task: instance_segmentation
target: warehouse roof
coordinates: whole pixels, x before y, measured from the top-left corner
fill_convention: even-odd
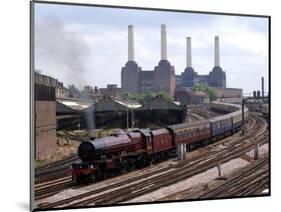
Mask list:
[[[59,113],[73,113],[77,112],[77,111],[69,107],[58,101],[56,101],[56,112]]]
[[[88,107],[86,111],[90,111],[95,110],[96,112],[100,112],[115,111],[124,112],[128,110],[135,109],[136,109],[142,106],[139,103],[131,101],[126,101],[112,97],[108,96],[106,96],[101,100],[92,105],[89,108]]]
[[[57,107],[56,111],[59,113],[77,112],[83,111],[84,110],[88,108],[92,105],[94,104],[94,102],[93,100],[83,99],[73,99],[67,98],[69,99],[57,99]]]

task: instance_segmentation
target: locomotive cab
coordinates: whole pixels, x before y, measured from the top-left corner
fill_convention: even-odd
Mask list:
[[[138,132],[141,133],[141,134],[143,137],[145,143],[147,156],[151,156],[149,155],[153,154],[152,143],[152,138],[150,132],[152,132],[148,129],[140,129],[138,130],[134,130],[134,132]]]

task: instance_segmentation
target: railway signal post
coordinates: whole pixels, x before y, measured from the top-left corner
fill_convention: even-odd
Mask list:
[[[186,145],[184,144],[178,144],[177,146],[177,150],[178,160],[182,160],[185,159],[186,149]]]
[[[221,163],[220,161],[217,165],[218,172],[218,176],[221,177],[222,175],[221,167]]]
[[[254,147],[254,160],[260,159],[259,158],[259,145],[257,142],[256,145]]]

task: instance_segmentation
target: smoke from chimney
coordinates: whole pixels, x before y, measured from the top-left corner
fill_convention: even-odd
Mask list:
[[[72,31],[67,30],[65,25],[59,18],[43,17],[45,18],[36,19],[35,26],[35,68],[42,70],[43,73],[47,74],[59,79],[64,79],[65,84],[73,84],[77,85],[81,89],[87,82],[87,78],[86,73],[91,70],[87,71],[86,62],[90,53],[90,49],[87,43],[83,38],[78,32]]]

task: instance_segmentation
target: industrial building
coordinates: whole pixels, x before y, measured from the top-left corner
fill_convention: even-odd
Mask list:
[[[176,84],[175,70],[167,58],[167,45],[166,26],[161,24],[161,59],[158,65],[154,67],[154,70],[144,70],[139,66],[135,60],[134,55],[134,41],[133,26],[129,24],[128,29],[128,61],[121,71],[121,88],[123,93],[128,92],[134,94],[142,93],[148,91],[159,92],[163,91],[167,92],[170,96],[174,96]]]
[[[101,95],[104,96],[109,96],[117,98],[121,98],[122,92],[121,93],[121,88],[117,86],[119,85],[115,84],[107,84],[107,87],[105,88],[100,88],[99,90]]]
[[[142,70],[135,60],[134,53],[134,34],[132,25],[128,25],[128,61],[121,71],[121,87],[123,93],[128,92],[134,94],[142,93],[148,91],[159,92],[163,91],[167,92],[170,96],[174,97],[176,89],[179,89],[201,84],[215,87],[226,88],[226,74],[220,66],[219,43],[219,37],[215,36],[214,68],[210,71],[208,75],[200,75],[192,69],[191,48],[191,37],[187,37],[186,46],[186,69],[179,75],[175,75],[175,68],[169,61],[167,55],[167,38],[166,27],[163,23],[161,26],[161,59],[158,65],[152,70]]]
[[[58,98],[68,98],[70,94],[70,93],[69,89],[65,88],[63,84],[63,83],[52,77],[39,73],[39,70],[35,70],[34,74],[35,80],[35,82],[39,84],[44,85],[55,88],[55,97]]]
[[[186,122],[187,118],[186,109],[184,105],[180,105],[179,102],[175,102],[164,99],[162,96],[158,95],[146,103],[136,110],[136,114],[135,118],[136,126],[140,128],[151,128],[164,127],[168,125],[176,124]]]
[[[91,100],[75,99],[57,99],[56,104],[56,108],[57,130],[64,130],[87,129],[89,130],[97,128],[101,129],[122,128],[133,128],[137,127],[140,128],[166,126],[166,125],[180,123],[186,121],[186,108],[178,103],[167,100],[160,96],[155,97],[149,101],[142,105],[134,101],[128,101],[109,96],[104,96],[104,98],[96,102]]]
[[[179,101],[184,104],[200,104],[207,103],[208,101],[207,97],[202,94],[197,93],[192,91],[193,86],[200,85],[206,85],[212,87],[216,93],[217,101],[225,102],[229,103],[233,102],[237,102],[237,103],[241,102],[242,96],[242,89],[236,88],[226,88],[226,74],[223,70],[220,65],[220,54],[219,37],[215,35],[214,43],[215,41],[214,58],[214,66],[212,70],[208,75],[200,75],[196,72],[194,70],[192,66],[191,40],[190,36],[186,38],[186,69],[180,75],[176,75],[176,87],[175,98]]]
[[[60,98],[56,99],[56,112],[57,130],[72,130],[90,128],[94,127],[92,122],[88,120],[87,114],[84,111],[93,104],[94,104],[94,100],[84,99],[73,99],[75,98],[59,99]],[[89,126],[90,123],[93,126]]]
[[[184,89],[177,89],[175,95],[175,100],[180,102],[183,105],[193,105],[208,104],[209,102],[209,97],[204,92],[200,91],[195,91]]]
[[[242,92],[243,90],[239,88],[215,88],[216,95],[217,97],[216,101],[227,103],[241,103],[243,95],[242,96]]]
[[[213,87],[227,88],[226,87],[226,74],[223,70],[220,65],[220,56],[219,41],[219,37],[215,36],[214,66],[212,70],[213,71],[210,71],[208,75],[200,75],[196,72],[194,70],[192,66],[192,60],[191,41],[191,37],[187,37],[186,40],[186,66],[185,70],[181,74],[176,76],[177,80],[176,83],[177,81],[176,87],[179,88],[188,87],[192,87],[196,85],[207,85]]]
[[[34,107],[35,131],[35,153],[34,157],[37,159],[46,159],[49,155],[56,147],[56,114],[55,87],[50,86],[48,85],[42,84],[36,79],[34,86],[34,100],[35,98]]]

